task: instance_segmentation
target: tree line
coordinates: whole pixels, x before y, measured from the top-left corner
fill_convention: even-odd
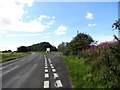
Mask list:
[[[19,52],[23,52],[34,51],[39,51],[43,52],[46,51],[46,48],[50,48],[50,51],[58,51],[58,49],[54,46],[53,46],[48,42],[43,42],[35,44],[34,44],[30,46],[21,46],[17,48],[18,53]]]

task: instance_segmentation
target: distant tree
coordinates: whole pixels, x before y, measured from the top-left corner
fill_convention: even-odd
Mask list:
[[[13,52],[10,50],[8,50],[8,52]]]
[[[27,52],[28,51],[27,47],[23,46],[21,46],[17,48],[17,51],[20,52]]]
[[[6,50],[1,52],[5,53],[8,52],[13,52],[10,50]]]
[[[50,48],[51,51],[58,51],[58,49],[54,46],[53,46],[48,42],[42,42],[40,43],[34,44],[32,45],[27,47],[27,50],[30,51],[46,51],[46,48]]]
[[[58,49],[61,53],[62,52],[66,49],[68,43],[66,42],[62,42],[62,43],[58,45]]]
[[[58,49],[54,46],[52,46],[51,49],[51,51],[58,51]]]

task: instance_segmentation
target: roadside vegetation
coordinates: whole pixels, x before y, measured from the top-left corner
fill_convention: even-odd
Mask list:
[[[31,53],[27,53],[19,52],[20,53],[16,52],[0,52],[0,58],[1,56],[0,60],[0,64],[1,63],[12,60],[18,58],[25,56]]]
[[[83,33],[78,33],[73,39],[70,43],[64,43],[64,42],[60,44],[58,50],[62,52],[63,52],[63,57],[66,64],[69,70],[69,72],[74,89],[75,88],[120,88],[120,42],[119,38],[115,35],[114,36],[116,40],[114,41],[109,42],[105,42],[98,44],[96,44],[96,40],[95,42],[90,35]],[[113,28],[118,29],[119,32],[120,30],[120,19],[113,24]],[[65,49],[62,49],[63,48]]]

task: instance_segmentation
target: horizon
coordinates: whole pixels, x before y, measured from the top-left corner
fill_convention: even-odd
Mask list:
[[[118,31],[116,30],[112,31],[112,25],[118,18],[118,2],[39,2],[36,0],[35,1],[31,0],[29,2],[25,0],[22,1],[18,0],[19,1],[14,0],[8,1],[10,0],[3,0],[5,1],[0,1],[0,8],[1,12],[0,19],[1,19],[0,24],[0,42],[2,42],[0,45],[0,51],[9,50],[16,51],[17,47],[24,46],[28,46],[42,42],[48,42],[56,47],[63,42],[70,42],[74,36],[75,37],[77,35],[77,31],[79,31],[79,33],[85,33],[90,35],[93,39],[99,43],[108,41],[112,41],[114,39],[113,34],[118,35]]]

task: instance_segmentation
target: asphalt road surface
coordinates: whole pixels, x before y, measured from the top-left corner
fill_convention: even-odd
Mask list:
[[[2,70],[2,73],[0,73],[0,77],[2,80],[2,87],[0,88],[71,88],[71,86],[69,78],[67,69],[62,59],[59,54],[59,53],[44,55],[36,53],[33,53],[29,55],[21,58],[17,59],[4,63],[0,69],[1,72]]]

